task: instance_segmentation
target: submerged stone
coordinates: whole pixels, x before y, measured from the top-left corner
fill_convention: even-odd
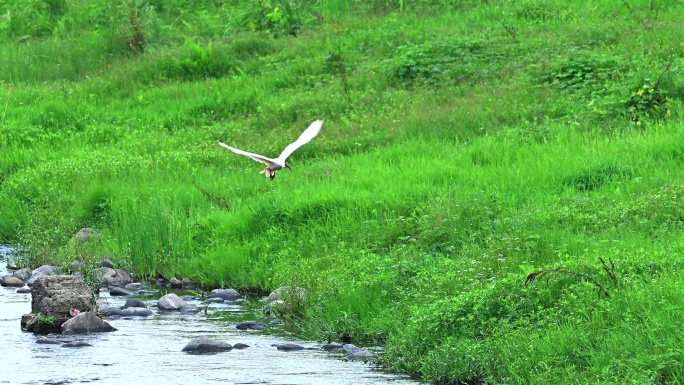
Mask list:
[[[89,312],[80,312],[79,314],[63,323],[61,327],[63,331],[70,330],[77,334],[81,334],[103,332],[108,332],[115,331],[116,329],[93,313]]]
[[[233,289],[213,289],[207,298],[209,299],[216,298],[220,298],[226,301],[238,301],[243,299],[243,296]]]
[[[236,324],[236,328],[239,330],[262,330],[268,327],[269,326],[265,324],[260,322],[254,321],[246,321]]]
[[[188,343],[181,351],[186,352],[192,354],[200,354],[215,353],[227,351],[231,350],[233,347],[229,344],[225,342],[221,341],[213,340],[206,337],[202,337]]]

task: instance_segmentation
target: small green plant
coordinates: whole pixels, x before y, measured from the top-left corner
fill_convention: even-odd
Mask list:
[[[151,11],[150,6],[141,0],[126,0],[116,4],[110,20],[112,27],[111,36],[113,40],[112,44],[114,48],[122,47],[123,51],[128,53],[139,54],[143,53],[148,42],[145,35],[145,30],[146,26],[144,20]]]
[[[555,275],[562,275],[573,276],[590,283],[595,286],[599,300],[602,296],[609,299],[610,293],[606,288],[606,283],[602,284],[597,278],[590,274],[577,271],[566,267],[561,266],[554,268],[549,268],[538,270],[528,274],[525,284],[526,286],[531,283],[546,276],[548,281],[549,277]],[[603,270],[606,274],[614,286],[617,287],[618,281],[614,271],[615,269],[614,264],[610,259],[608,264],[603,258],[599,257]]]
[[[295,7],[287,0],[250,0],[249,7],[242,18],[242,25],[249,30],[268,33],[274,35],[285,34],[295,36],[299,34],[302,28],[302,23]]]
[[[325,59],[325,68],[331,75],[338,76],[343,86],[343,89],[348,101],[351,102],[351,97],[350,90],[347,73],[348,71],[347,65],[345,62],[339,49],[336,49],[328,55]]]
[[[574,90],[578,90],[592,86],[613,78],[617,75],[618,68],[616,59],[610,57],[594,56],[580,57],[573,57],[562,63],[552,67],[543,77],[545,83],[564,89]]]
[[[35,319],[38,324],[38,325],[45,326],[49,326],[53,325],[55,321],[55,317],[51,315],[45,315],[40,312],[35,315]]]
[[[472,61],[483,48],[482,41],[475,39],[466,39],[453,38],[434,41],[430,40],[418,45],[412,45],[400,46],[396,48],[397,53],[395,57],[387,61],[386,70],[393,80],[403,83],[420,82],[428,84],[436,84],[446,80],[458,80],[470,70],[468,63]]]

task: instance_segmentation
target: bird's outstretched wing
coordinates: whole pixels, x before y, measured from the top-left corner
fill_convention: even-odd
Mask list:
[[[265,164],[269,166],[276,162],[273,161],[275,160],[260,155],[244,151],[227,145],[221,142],[217,142],[220,143],[218,144],[228,149],[237,154],[243,155],[248,157],[258,162]]]
[[[290,144],[286,147],[275,161],[283,164],[290,155],[299,148],[310,141],[317,136],[320,131],[322,127],[323,121],[317,120],[312,123],[300,136],[296,141]]]

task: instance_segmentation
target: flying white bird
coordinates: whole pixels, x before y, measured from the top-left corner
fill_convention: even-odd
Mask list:
[[[310,142],[313,138],[317,136],[322,127],[323,121],[317,120],[310,125],[299,137],[296,141],[288,145],[276,159],[267,158],[261,155],[244,151],[227,145],[219,141],[218,144],[237,154],[246,156],[256,161],[267,165],[267,168],[259,172],[273,180],[277,171],[283,168],[287,168],[291,170],[290,165],[286,160],[292,153],[302,146]]]

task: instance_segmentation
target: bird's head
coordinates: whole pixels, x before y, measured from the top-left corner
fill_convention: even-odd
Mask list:
[[[290,166],[289,162],[286,161],[285,164],[285,168],[289,169],[292,173],[292,170]]]

